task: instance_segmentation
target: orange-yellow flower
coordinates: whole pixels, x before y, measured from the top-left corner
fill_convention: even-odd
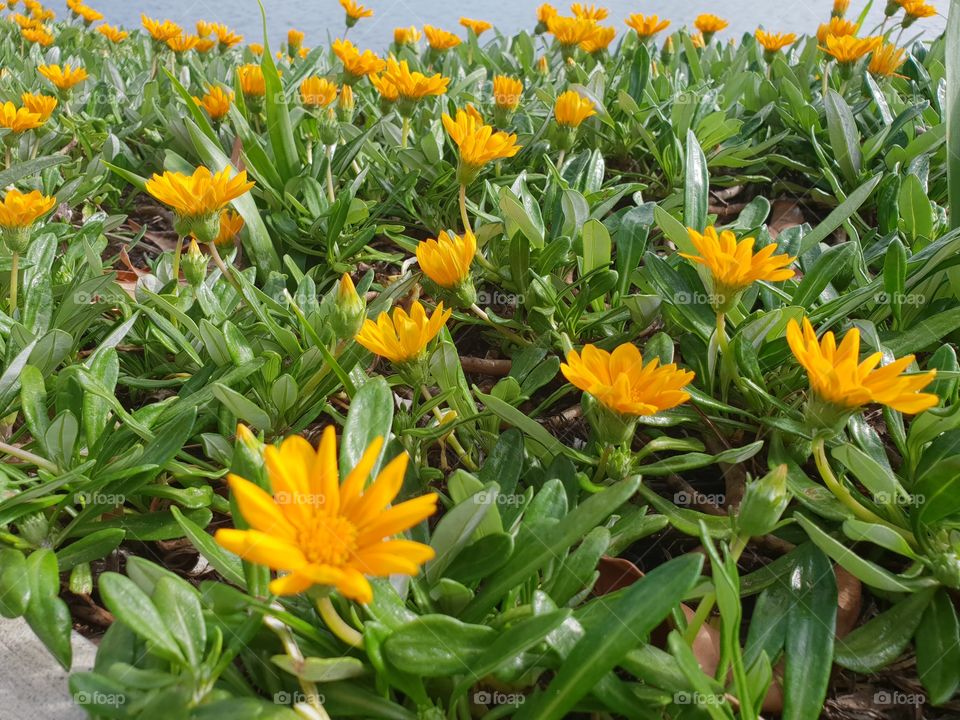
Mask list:
[[[877,48],[873,53],[870,61],[868,65],[868,71],[872,74],[879,77],[888,77],[898,74],[896,72],[905,61],[905,50],[891,43],[886,43]]]
[[[445,30],[429,25],[424,25],[424,32],[430,46],[434,51],[443,52],[456,47],[461,44],[461,39],[456,35]]]
[[[776,244],[771,243],[754,254],[755,239],[749,236],[738,242],[733,232],[726,230],[718,233],[714,226],[709,226],[702,234],[691,228],[687,229],[688,235],[699,255],[681,253],[681,256],[709,269],[713,284],[714,307],[719,311],[728,310],[740,291],[757,281],[779,282],[794,277],[795,271],[788,268],[796,259],[785,254],[773,255],[777,249]]]
[[[384,443],[382,436],[374,439],[341,483],[337,459],[337,441],[334,426],[326,426],[317,451],[302,436],[288,437],[279,447],[267,446],[263,454],[270,485],[270,492],[232,473],[227,478],[239,511],[250,530],[219,529],[214,537],[221,546],[249,561],[285,573],[270,583],[270,591],[277,595],[295,595],[318,585],[333,587],[348,598],[364,604],[373,601],[373,592],[367,577],[387,577],[394,574],[416,576],[422,564],[433,558],[436,552],[427,545],[405,539],[390,539],[435,514],[438,497],[433,492],[389,507],[401,490],[409,456],[404,452],[389,461],[370,484],[368,478],[381,453]]]
[[[194,101],[205,110],[213,120],[220,120],[227,115],[235,97],[234,92],[228,92],[218,86],[208,86],[208,92],[202,97],[193,97]]]
[[[128,31],[123,30],[118,27],[106,24],[97,27],[98,32],[113,43],[119,43],[126,39],[129,35]]]
[[[428,77],[417,71],[411,71],[406,60],[398,62],[392,57],[387,62],[383,77],[395,86],[400,99],[415,102],[425,97],[433,95],[442,95],[446,93],[449,80],[438,73]]]
[[[85,24],[89,25],[96,21],[102,20],[104,16],[102,13],[88,6],[80,4],[76,8],[76,13],[83,20]]]
[[[480,20],[477,20],[465,17],[461,17],[459,20],[460,25],[474,32],[475,35],[479,37],[483,33],[492,28],[492,25],[488,22]]]
[[[30,112],[40,115],[41,122],[46,122],[51,116],[58,104],[57,98],[43,94],[23,93],[21,96],[23,107]]]
[[[547,24],[548,30],[562,47],[568,50],[580,45],[590,34],[594,29],[595,25],[592,21],[579,18],[556,15],[549,20]]]
[[[832,11],[832,16],[842,18],[848,10],[850,5],[850,0],[834,0]]]
[[[43,24],[32,17],[29,17],[20,13],[14,13],[8,17],[17,24],[21,30],[35,28]]]
[[[695,19],[694,26],[703,34],[709,36],[721,31],[729,26],[729,22],[713,14],[706,13],[700,15]]]
[[[86,70],[81,67],[73,68],[69,63],[62,67],[58,65],[42,65],[38,67],[38,72],[60,90],[68,90],[77,85],[85,81],[88,77]]]
[[[262,56],[264,50],[264,46],[259,43],[249,43],[248,47],[252,54],[258,56]]]
[[[754,34],[759,44],[769,53],[774,53],[787,47],[795,42],[797,36],[793,33],[768,33],[763,30],[758,28]]]
[[[217,41],[211,38],[202,38],[201,36],[195,46],[196,51],[200,53],[207,53],[215,47],[217,46]]]
[[[219,232],[214,240],[214,244],[221,247],[233,244],[235,240],[245,223],[241,215],[228,209],[224,209],[220,214],[219,227]]]
[[[876,49],[883,41],[882,37],[857,38],[852,36],[839,36],[827,35],[826,40],[826,46],[823,50],[841,64],[848,64],[856,62]]]
[[[348,20],[352,20],[354,23],[361,19],[371,17],[374,15],[374,11],[366,7],[351,0],[340,0],[340,3],[346,13]]]
[[[831,35],[839,37],[855,35],[859,29],[859,25],[851,21],[838,17],[834,17],[827,23],[821,24],[818,28],[817,34],[818,42],[822,44],[826,43],[826,38]]]
[[[442,301],[429,318],[420,302],[415,300],[408,315],[401,306],[394,309],[392,317],[386,312],[380,314],[375,322],[367,318],[355,340],[368,350],[397,364],[404,364],[421,358],[424,354],[427,346],[438,334],[453,311],[444,309]]]
[[[860,333],[856,327],[849,330],[838,347],[833,332],[827,332],[819,342],[810,321],[804,318],[802,329],[794,319],[787,326],[787,339],[794,356],[807,372],[810,386],[818,399],[843,410],[851,411],[869,403],[884,404],[902,413],[915,414],[937,405],[938,395],[919,392],[935,379],[936,370],[910,376],[900,375],[915,361],[912,354],[877,369],[883,357],[881,352],[875,352],[860,363]]]
[[[462,110],[458,110],[455,118],[445,113],[442,117],[442,122],[448,133],[459,148],[461,162],[464,166],[461,173],[461,184],[468,184],[484,165],[495,160],[514,157],[521,149],[517,142],[517,136],[496,130],[483,122],[482,118]]]
[[[340,60],[344,67],[345,73],[344,81],[351,85],[352,81],[372,74],[381,72],[385,66],[385,62],[370,50],[366,50],[361,53],[357,47],[349,40],[339,39],[332,44],[332,51]]]
[[[923,0],[907,0],[899,3],[905,12],[904,26],[908,26],[918,19],[935,16],[937,12],[936,8],[928,4]]]
[[[606,19],[609,14],[608,8],[600,7],[593,5],[588,5],[581,3],[574,3],[571,7],[571,12],[575,17],[593,22],[597,22]]]
[[[196,25],[197,35],[203,38],[210,36],[213,32],[214,24],[204,20],[197,20]]]
[[[608,409],[625,416],[649,416],[675,407],[687,401],[691,396],[683,390],[695,377],[694,372],[681,370],[674,364],[660,366],[658,357],[644,365],[640,351],[632,343],[623,343],[611,353],[589,344],[584,346],[581,353],[571,350],[564,363],[560,367],[562,373],[571,384],[592,396]]]
[[[616,31],[614,27],[596,26],[593,30],[580,44],[580,48],[586,52],[592,54],[601,52],[607,49],[615,37]]]
[[[316,76],[309,76],[303,80],[300,86],[300,91],[302,103],[306,106],[315,107],[325,107],[331,104],[336,98],[338,89],[336,84],[331,82],[327,79]]]
[[[178,35],[182,32],[182,28],[178,25],[168,20],[159,21],[142,14],[141,21],[144,27],[155,41],[162,43]]]
[[[399,27],[394,29],[394,42],[398,45],[414,44],[419,41],[422,36],[419,30],[414,26],[407,27]]]
[[[263,97],[266,93],[266,87],[265,80],[261,66],[256,64],[246,64],[238,67],[235,71],[239,79],[241,90],[246,97]]]
[[[183,53],[195,48],[201,39],[197,35],[181,34],[168,39],[166,43],[170,49],[177,53]]]
[[[378,92],[383,100],[390,103],[396,102],[399,98],[399,92],[396,86],[386,77],[382,75],[374,74],[369,76],[371,83]]]
[[[212,31],[216,35],[217,41],[220,47],[225,50],[233,47],[243,42],[244,37],[228,28],[227,26],[221,23],[216,23],[211,26]]]
[[[706,47],[706,41],[704,36],[702,32],[696,31],[698,32],[691,33],[690,36],[691,41],[694,47],[702,49]],[[667,42],[672,48],[672,37],[667,37]]]
[[[586,119],[596,114],[593,103],[588,99],[571,90],[563,93],[557,98],[554,109],[554,116],[559,125],[568,128],[577,128]]]
[[[45,27],[40,26],[32,28],[25,28],[21,30],[21,36],[26,40],[31,43],[37,44],[43,47],[50,47],[55,41],[54,37]]]
[[[0,228],[8,230],[18,230],[30,227],[39,219],[50,211],[56,204],[55,197],[47,196],[36,190],[24,193],[14,187],[7,191],[2,203],[0,203]]]
[[[288,50],[291,55],[297,52],[302,45],[305,37],[305,34],[301,31],[294,29],[289,29],[287,37]]]
[[[493,80],[493,93],[495,105],[499,108],[509,111],[514,111],[519,105],[522,98],[523,88],[523,83],[518,79],[502,75],[496,75]]]
[[[161,175],[155,174],[147,181],[145,190],[156,199],[172,208],[182,218],[195,218],[217,214],[230,202],[250,190],[255,183],[248,182],[245,170],[231,177],[233,168],[228,167],[215,174],[205,167],[201,166],[191,175],[167,171]]]
[[[476,237],[468,230],[462,237],[442,230],[437,239],[428,239],[420,242],[416,249],[416,255],[422,272],[439,287],[451,290],[460,286],[470,280],[470,268],[477,249]]]
[[[635,13],[630,15],[625,22],[630,27],[635,31],[641,39],[647,39],[652,37],[670,26],[670,21],[666,19],[662,20],[656,15],[651,15],[647,16]]]

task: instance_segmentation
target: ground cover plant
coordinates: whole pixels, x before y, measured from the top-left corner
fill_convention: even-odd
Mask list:
[[[56,659],[70,669],[72,627],[100,643],[94,670],[70,675],[72,696],[94,718],[680,718],[955,717],[960,707],[960,404],[958,400],[960,201],[960,14],[952,12],[945,37],[923,38],[918,29],[935,10],[920,0],[891,0],[878,27],[841,0],[819,28],[765,28],[734,38],[721,17],[702,14],[691,29],[640,13],[614,28],[600,6],[539,7],[528,31],[505,37],[486,22],[464,18],[457,34],[433,26],[398,28],[388,51],[355,47],[348,31],[375,11],[348,0],[335,42],[311,48],[296,29],[279,49],[210,21],[188,28],[143,16],[143,28],[123,30],[77,0],[63,18],[34,0],[19,0],[1,22],[0,347],[0,615],[24,618]]]

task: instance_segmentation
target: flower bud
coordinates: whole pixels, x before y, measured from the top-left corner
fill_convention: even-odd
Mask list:
[[[190,245],[187,252],[182,257],[181,263],[184,274],[187,280],[193,287],[197,287],[203,283],[206,278],[208,259],[201,250],[195,238],[191,238]]]
[[[11,253],[24,254],[29,247],[31,236],[31,227],[15,226],[10,227],[0,227],[0,239]]]
[[[765,535],[773,530],[787,506],[790,498],[786,481],[788,468],[786,464],[780,464],[761,478],[747,483],[745,494],[740,506],[737,522],[740,532],[746,536],[753,537]]]
[[[338,101],[337,108],[338,117],[341,122],[348,123],[352,123],[355,110],[355,100],[352,88],[348,85],[344,85],[341,90]]]
[[[360,297],[350,276],[345,273],[340,280],[337,291],[334,311],[332,317],[333,328],[339,338],[344,339],[354,337],[360,329],[366,316],[366,303],[364,298]]]
[[[340,129],[336,111],[333,107],[327,107],[320,119],[319,128],[321,141],[324,146],[334,146],[339,142],[340,136]]]
[[[637,418],[620,414],[608,408],[598,401],[588,393],[584,393],[581,402],[583,413],[592,431],[595,438],[599,444],[615,446],[626,445],[631,441],[634,435],[637,422]]]
[[[182,237],[188,237],[192,236],[202,243],[210,243],[215,241],[219,234],[220,226],[220,216],[219,211],[202,215],[182,216],[177,216],[174,226],[175,231]]]

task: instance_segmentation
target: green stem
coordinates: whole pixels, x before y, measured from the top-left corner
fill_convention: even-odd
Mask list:
[[[853,512],[855,516],[863,521],[882,525],[891,529],[903,536],[912,547],[917,547],[917,542],[915,537],[911,532],[885,520],[861,504],[853,495],[836,477],[831,468],[826,453],[824,437],[818,437],[813,442],[812,449],[817,467],[824,482],[838,500]]]
[[[725,328],[725,313],[719,311],[716,315],[716,329],[718,344],[721,353],[726,353],[728,349],[729,343]]]
[[[296,664],[302,664],[305,659],[290,629],[281,621],[277,618],[272,616],[265,616],[264,622],[280,639],[286,653]],[[300,678],[300,683],[306,702],[320,720],[331,720],[322,703],[321,696],[315,683]]]
[[[215,242],[210,242],[207,246],[215,264],[223,276],[244,300],[245,300],[240,286],[233,273],[230,268],[226,265],[219,252]]]
[[[410,131],[410,118],[406,116],[403,116],[402,121],[401,148],[407,148],[408,143],[408,139]]]
[[[328,596],[317,598],[316,604],[317,610],[332,633],[343,642],[352,647],[361,647],[363,644],[363,635],[350,626],[340,617]]]
[[[21,448],[14,446],[4,442],[0,442],[0,453],[14,457],[39,468],[55,474],[59,474],[60,470],[58,466],[46,459]]]
[[[19,252],[13,251],[11,258],[11,269],[9,299],[9,313],[11,318],[13,318],[17,309],[18,299],[18,286],[19,264]]]
[[[465,232],[473,234],[473,232],[467,211],[466,202],[466,186],[462,183],[459,188],[459,206],[461,217]]]
[[[561,150],[558,157],[557,165],[557,169],[558,173],[562,171],[562,167],[564,163],[566,155],[566,150]]]
[[[462,464],[470,471],[475,471],[479,469],[457,438],[453,429],[447,437],[447,441],[457,454]],[[439,425],[443,423],[443,413],[435,406],[432,411]],[[421,387],[425,399],[429,402],[433,397],[427,386],[424,383]]]
[[[327,166],[326,169],[326,181],[328,198],[331,204],[335,203],[336,197],[334,187],[332,168],[332,164],[334,151],[334,146],[331,145],[326,147]]]
[[[684,640],[688,645],[692,645],[700,629],[711,614],[716,602],[717,597],[715,592],[711,592],[704,595],[697,607],[694,616],[688,624],[684,636]],[[737,535],[731,545],[730,553],[735,562],[739,560],[749,541],[749,537]]]
[[[517,333],[503,326],[493,323],[485,311],[474,303],[470,306],[470,310],[479,318],[506,337],[523,346],[529,346],[531,343]]]
[[[172,276],[174,283],[174,295],[179,295],[179,284],[180,266],[183,243],[184,239],[182,235],[178,235],[177,241],[174,251],[174,255],[172,263]]]

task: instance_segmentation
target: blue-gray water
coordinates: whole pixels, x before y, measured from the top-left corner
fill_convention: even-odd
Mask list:
[[[731,25],[720,37],[734,37],[762,26],[769,31],[814,33],[819,23],[829,18],[832,0],[637,0],[607,0],[598,4],[610,9],[610,18],[604,22],[616,26],[619,33],[626,32],[623,19],[631,13],[657,14],[672,21],[672,28],[691,23],[700,12],[713,12],[729,20]],[[486,20],[506,34],[534,27],[538,0],[486,0],[482,2],[423,0],[365,0],[363,4],[375,11],[375,16],[360,21],[348,34],[359,45],[380,51],[391,41],[394,27],[429,23],[462,35],[466,32],[457,22],[461,15]],[[105,14],[107,21],[131,28],[139,26],[141,11],[155,18],[168,18],[191,28],[197,19],[223,22],[243,33],[248,43],[258,41],[262,34],[257,0],[86,0],[89,4]],[[276,44],[292,26],[307,33],[306,45],[313,46],[344,34],[344,13],[337,0],[264,0],[271,43]],[[919,21],[904,34],[905,40],[923,32],[930,36],[942,32],[946,17],[937,16]],[[885,0],[876,0],[863,30],[868,32],[882,17]],[[867,3],[855,0],[847,17],[855,17]],[[554,1],[561,12],[568,13],[567,3]],[[946,0],[939,0],[938,9],[946,13]]]

